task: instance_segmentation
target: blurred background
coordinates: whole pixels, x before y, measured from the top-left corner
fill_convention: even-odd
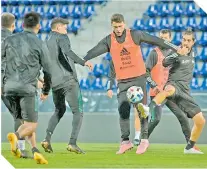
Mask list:
[[[145,31],[153,35],[158,36],[161,29],[168,29],[172,30],[172,38],[174,44],[179,45],[181,38],[181,32],[188,27],[192,27],[196,35],[196,44],[194,48],[196,55],[195,60],[194,77],[191,83],[192,93],[196,101],[201,106],[203,113],[207,113],[207,27],[207,14],[201,8],[196,5],[194,1],[157,1],[153,0],[149,1],[140,0],[134,1],[80,0],[1,0],[1,12],[12,12],[17,19],[15,33],[23,31],[22,24],[22,19],[25,13],[31,11],[35,11],[41,14],[42,18],[41,25],[41,29],[38,35],[40,39],[45,40],[50,32],[50,26],[51,20],[55,17],[61,17],[66,18],[71,22],[68,26],[68,35],[71,42],[72,48],[79,56],[84,57],[88,51],[107,35],[111,33],[110,17],[115,13],[120,13],[124,15],[127,26],[132,29]],[[80,141],[85,142],[116,142],[119,138],[118,113],[117,109],[116,86],[114,86],[114,90],[115,96],[111,99],[107,98],[106,93],[107,76],[109,69],[108,63],[111,58],[110,54],[107,53],[91,61],[95,64],[94,70],[90,73],[85,67],[77,66],[77,70],[83,97],[84,105],[84,111],[85,115],[83,125],[80,136]],[[164,108],[162,120],[160,124],[152,135],[152,142],[181,143],[185,143],[179,125],[173,114],[166,108]],[[51,94],[48,100],[43,103],[38,99],[39,117],[38,140],[43,139],[47,125],[48,120],[54,111],[54,106]],[[57,128],[54,137],[54,141],[66,141],[65,134],[70,132],[72,115],[69,106],[67,106],[67,113]],[[1,106],[2,114],[2,140],[4,141],[7,132],[13,130],[13,126],[12,117],[2,102]],[[145,61],[153,46],[142,43],[142,52]],[[207,143],[207,132],[204,132],[199,142]],[[131,115],[132,129],[133,131],[133,112]],[[164,137],[167,133],[169,137]]]

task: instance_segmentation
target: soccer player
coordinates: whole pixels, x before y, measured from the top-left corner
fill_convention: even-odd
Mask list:
[[[5,79],[4,92],[5,96],[9,101],[11,105],[18,107],[18,115],[22,118],[24,123],[21,125],[15,133],[8,133],[7,137],[10,143],[12,152],[14,156],[21,157],[21,152],[17,146],[18,140],[27,136],[32,146],[32,150],[34,157],[35,161],[40,164],[47,164],[47,161],[39,151],[36,146],[36,142],[35,133],[37,125],[38,115],[37,108],[35,104],[36,90],[37,80],[41,67],[43,67],[44,75],[44,86],[42,91],[44,95],[40,98],[44,100],[47,98],[50,87],[51,80],[50,75],[50,68],[49,63],[50,63],[48,50],[41,40],[38,39],[36,35],[40,28],[40,14],[33,12],[28,12],[24,17],[24,31],[20,33],[15,34],[8,37],[2,42],[2,50],[1,57],[6,59]]]
[[[167,67],[163,67],[162,62],[165,57],[171,53],[171,49],[165,49],[156,47],[152,50],[147,58],[146,64],[147,74],[148,77],[147,80],[150,85],[150,96],[152,100],[156,95],[158,93],[163,90],[163,88],[167,81],[169,72],[169,68]],[[186,140],[188,142],[190,138],[190,135],[191,131],[187,116],[186,115],[173,101],[169,100],[167,100],[166,105],[173,113],[178,119],[181,125],[182,130]],[[162,112],[162,109],[163,105],[160,105],[155,108],[156,110],[155,119],[149,123],[149,128],[148,132],[149,136],[153,131],[160,121]],[[170,42],[171,40],[171,31],[166,29],[162,29],[159,34],[160,38],[164,39]]]
[[[22,123],[20,118],[17,113],[17,110],[15,110],[15,106],[11,105],[9,101],[9,99],[8,101],[4,95],[3,96],[4,90],[3,86],[4,84],[4,73],[6,64],[4,63],[6,62],[5,58],[2,58],[1,67],[1,98],[3,102],[8,109],[12,116],[13,116],[14,122],[14,130],[17,131],[17,130]],[[1,25],[2,29],[1,30],[1,39],[3,40],[7,37],[11,35],[15,28],[15,17],[13,14],[9,13],[2,13],[1,18]],[[20,140],[18,140],[18,146],[21,151],[21,157],[26,158],[27,156],[25,150],[25,139],[23,138]]]
[[[92,64],[80,58],[72,51],[70,42],[69,38],[67,34],[67,25],[69,24],[68,20],[61,18],[54,18],[51,23],[51,30],[49,37],[46,41],[48,47],[50,52],[50,58],[53,67],[52,72],[52,89],[53,99],[55,106],[55,111],[49,121],[45,139],[43,140],[41,144],[45,151],[50,153],[54,151],[53,150],[51,144],[51,137],[56,127],[60,120],[63,116],[66,111],[66,107],[65,100],[67,101],[71,109],[73,114],[72,131],[69,143],[68,144],[67,150],[77,153],[84,153],[84,151],[79,148],[76,143],[79,132],[82,124],[83,112],[83,104],[82,97],[80,89],[75,68],[75,62],[83,66],[88,66],[92,71]]]
[[[156,113],[155,109],[158,105],[163,103],[167,98],[172,100],[173,102],[177,104],[180,109],[187,113],[188,117],[193,119],[194,123],[191,134],[190,138],[184,150],[184,154],[203,154],[203,152],[197,150],[194,146],[199,137],[202,132],[203,128],[205,124],[205,119],[201,110],[199,106],[195,102],[193,98],[190,94],[190,83],[192,79],[193,75],[194,61],[194,52],[192,48],[195,42],[194,32],[190,29],[183,32],[181,45],[177,53],[170,54],[170,55],[164,58],[163,62],[163,66],[166,67],[170,66],[169,75],[167,83],[163,91],[157,94],[153,100],[150,104],[150,111],[152,115],[152,121]]]
[[[114,14],[111,19],[111,23],[113,30],[113,32],[98,43],[98,45],[91,49],[87,54],[84,59],[89,60],[94,58],[104,53],[109,52],[111,53],[112,59],[114,65],[116,76],[117,81],[118,79],[118,90],[117,94],[118,104],[118,109],[120,116],[120,120],[121,136],[122,140],[119,151],[118,150],[117,154],[122,154],[133,147],[132,143],[129,141],[130,129],[130,122],[129,118],[130,114],[130,104],[128,100],[126,95],[127,89],[133,86],[140,86],[144,93],[143,104],[146,104],[147,99],[146,94],[146,69],[145,64],[143,60],[140,44],[143,42],[150,44],[159,46],[165,48],[171,48],[176,51],[177,47],[176,46],[157,37],[148,34],[141,31],[137,31],[131,30],[125,28],[124,17],[120,14]],[[148,138],[148,125],[147,114],[141,114],[141,142],[136,152],[138,154],[143,154],[147,149],[149,145]]]
[[[114,66],[112,61],[111,59],[109,63],[110,67],[108,77],[109,78],[107,86],[107,96],[110,98],[112,98],[113,94],[112,86],[115,84],[115,73]],[[135,132],[134,145],[137,146],[139,145],[140,141],[140,131],[141,127],[140,125],[140,121],[137,109],[135,107],[134,110],[134,116],[135,120],[134,124]]]

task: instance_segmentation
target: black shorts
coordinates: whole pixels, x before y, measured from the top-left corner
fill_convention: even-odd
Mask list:
[[[6,96],[6,98],[10,103],[14,112],[14,118],[18,118],[24,120],[22,121],[31,122],[37,122],[38,118],[38,109],[37,102],[35,94],[34,96]]]
[[[186,113],[189,118],[193,118],[196,114],[200,113],[201,111],[200,107],[196,104],[193,98],[190,94],[190,90],[184,85],[182,83],[175,81],[171,81],[173,82],[169,82],[165,85],[171,85],[175,87],[175,92],[173,96],[168,99],[171,99],[178,105],[180,109]]]

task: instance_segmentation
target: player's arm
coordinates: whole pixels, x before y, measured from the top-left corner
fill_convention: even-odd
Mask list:
[[[162,63],[164,67],[172,66],[174,64],[179,62],[179,57],[178,59],[179,54],[175,53],[172,53],[170,54],[164,58]]]
[[[156,82],[152,79],[151,75],[151,71],[153,67],[157,64],[157,52],[156,54],[155,50],[152,50],[147,58],[146,63],[146,73],[147,81],[151,88],[155,88],[157,86]]]
[[[90,60],[98,56],[108,52],[110,51],[109,47],[108,43],[109,45],[108,40],[109,36],[107,37],[106,37],[100,41],[97,45],[87,52],[87,54],[84,58],[85,61]]]
[[[51,67],[52,69],[51,65],[52,67],[49,57],[49,51],[46,45],[46,43],[42,43],[42,48],[40,56],[40,63],[43,69],[42,71],[44,76],[44,78],[43,76],[44,82],[42,90],[42,94],[44,95],[48,95],[51,87]]]
[[[116,75],[113,62],[112,63],[112,59],[109,64],[110,67],[109,68],[108,78],[107,89],[107,93],[108,97],[112,98],[113,94],[113,92],[112,88],[115,83],[115,79]]]
[[[151,35],[145,32],[139,31],[134,31],[134,33],[133,33],[135,37],[133,38],[137,40],[135,41],[139,41],[139,44],[143,42],[146,43],[153,45],[154,45],[167,49],[172,49],[173,51],[177,51],[178,47],[175,45],[158,37],[154,36]]]
[[[63,51],[63,55],[64,55],[66,60],[68,61],[68,58],[66,57],[70,57],[70,59],[71,59],[76,63],[80,64],[80,65],[84,66],[86,61],[79,57],[72,51],[70,41],[67,35],[60,35],[58,40],[59,48],[60,46],[62,53]]]

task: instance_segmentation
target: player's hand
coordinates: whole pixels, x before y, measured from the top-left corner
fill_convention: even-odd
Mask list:
[[[157,95],[160,91],[161,93],[161,91],[158,86],[157,86],[153,88],[153,92]]]
[[[183,56],[187,55],[189,52],[189,48],[185,47],[186,46],[182,46],[178,48],[177,53]]]
[[[88,61],[86,61],[85,63],[85,67],[86,65],[92,72],[93,68],[93,64]]]
[[[40,99],[43,101],[45,101],[48,97],[49,96],[42,93],[40,96]]]
[[[110,98],[112,98],[113,94],[113,90],[108,90],[107,92],[107,96]]]
[[[38,89],[42,89],[43,87],[43,82],[39,80],[38,79],[37,85]]]

